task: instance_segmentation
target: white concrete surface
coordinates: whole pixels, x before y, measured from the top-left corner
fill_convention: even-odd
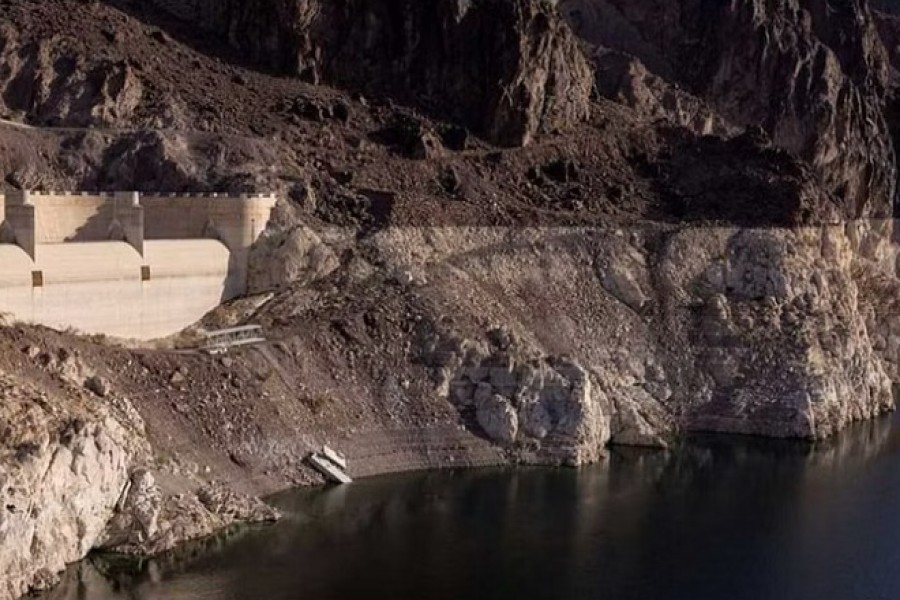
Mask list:
[[[347,484],[352,483],[352,478],[340,467],[332,462],[327,458],[321,455],[315,453],[309,456],[309,463],[328,480],[333,483],[342,484]]]
[[[229,272],[230,253],[224,245],[214,240],[166,240],[147,243],[144,260],[130,245],[123,242],[98,242],[74,244],[45,244],[37,247],[37,260],[33,263],[24,251],[13,245],[0,245],[0,311],[24,322],[37,323],[60,329],[72,329],[89,334],[102,334],[131,339],[152,339],[174,334],[198,320],[222,301]],[[40,271],[43,277],[43,287],[32,287],[32,271]],[[144,265],[150,267],[150,281],[142,281],[141,269]]]
[[[112,199],[104,196],[81,196],[69,195],[45,196],[31,195],[31,201],[36,209],[36,243],[41,244],[57,243],[69,241],[99,241],[108,239],[107,232],[113,217]]]

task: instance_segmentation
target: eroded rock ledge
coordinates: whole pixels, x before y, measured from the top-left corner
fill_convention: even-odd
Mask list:
[[[108,381],[95,375],[85,375],[86,367],[68,353],[49,355],[32,346],[25,349],[64,385],[50,393],[20,379],[0,374],[0,507],[0,570],[3,574],[0,598],[13,598],[53,586],[66,565],[81,559],[94,549],[148,555],[169,550],[186,541],[206,536],[233,523],[276,520],[279,513],[257,499],[237,494],[224,485],[202,487],[186,484],[182,494],[160,489],[147,466],[156,466],[142,419],[127,399],[113,395]]]
[[[606,442],[665,447],[667,438],[681,431],[712,431],[812,439],[828,438],[852,422],[867,419],[894,409],[890,375],[896,373],[897,353],[884,326],[894,321],[893,249],[886,236],[890,221],[791,229],[667,228],[648,227],[631,230],[442,231],[385,233],[382,250],[429,258],[421,263],[407,265],[413,280],[429,281],[421,293],[451,296],[457,310],[461,294],[474,312],[482,302],[484,314],[469,321],[455,313],[450,331],[439,323],[424,343],[421,360],[430,370],[436,393],[449,398],[469,425],[505,448],[513,461],[578,464],[595,460]],[[466,325],[493,317],[503,329],[465,332]]]

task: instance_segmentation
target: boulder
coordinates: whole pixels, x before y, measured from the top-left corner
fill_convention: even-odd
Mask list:
[[[306,226],[298,226],[283,232],[272,232],[260,240],[251,251],[249,279],[248,287],[253,294],[283,288],[295,284],[307,284],[324,277],[331,273],[340,266],[339,258],[329,245],[325,244],[316,232]]]
[[[549,434],[553,427],[552,417],[543,403],[539,399],[535,398],[528,401],[524,401],[520,403],[519,414],[520,422],[523,433],[529,436],[540,440],[545,438]]]
[[[84,387],[89,391],[102,398],[106,397],[111,392],[111,386],[109,380],[103,377],[96,375],[94,375],[85,380]]]
[[[611,421],[611,443],[632,446],[664,448],[668,447],[667,438],[674,428],[672,423],[661,404],[641,388],[633,386],[619,389],[609,395],[613,403],[614,411]]]
[[[519,425],[517,412],[506,398],[496,394],[486,397],[479,397],[476,403],[476,415],[478,423],[490,439],[504,445],[513,444],[517,438]]]

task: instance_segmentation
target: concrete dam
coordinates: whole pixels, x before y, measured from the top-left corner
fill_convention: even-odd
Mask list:
[[[234,196],[211,194],[140,194],[136,192],[90,193],[16,191],[0,197],[0,312],[16,320],[86,333],[145,340],[168,336],[184,329],[221,303],[246,293],[250,249],[264,229],[277,199],[270,194],[253,194]]]

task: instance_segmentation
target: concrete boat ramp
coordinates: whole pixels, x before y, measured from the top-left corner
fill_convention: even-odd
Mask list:
[[[352,478],[346,473],[347,463],[344,457],[327,446],[323,446],[321,452],[313,453],[308,457],[309,463],[330,482],[340,484],[347,484],[352,483]]]

